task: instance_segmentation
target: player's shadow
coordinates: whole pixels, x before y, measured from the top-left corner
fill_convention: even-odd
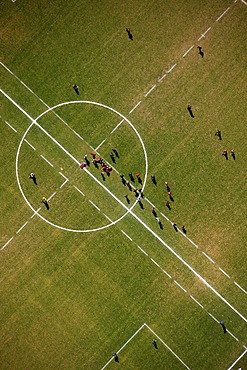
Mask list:
[[[51,209],[50,208],[48,203],[44,203],[47,210]]]
[[[163,225],[160,221],[159,226],[162,231],[163,229]]]
[[[144,209],[144,205],[143,204],[140,200],[139,198],[138,202],[141,209]]]

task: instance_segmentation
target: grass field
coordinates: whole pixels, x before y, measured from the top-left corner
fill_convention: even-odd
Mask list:
[[[247,3],[241,0],[129,1],[54,1],[6,0],[1,4],[0,97],[1,162],[0,256],[1,260],[0,369],[128,369],[190,369],[195,370],[247,368],[247,297],[246,259],[247,221],[246,215],[247,87]],[[114,170],[104,178],[92,162],[91,152],[104,159]],[[86,153],[90,161],[90,167],[78,168]],[[170,211],[166,206],[167,195],[166,180],[171,190]],[[109,155],[114,147],[120,156],[113,161]],[[49,210],[41,203],[42,195],[48,198]],[[36,173],[37,185],[28,177],[31,172]],[[121,173],[130,183],[129,187],[121,182]],[[125,28],[130,28],[134,40],[129,39]],[[187,112],[188,103],[192,106],[194,118]],[[134,189],[141,189],[145,197],[134,194]],[[79,95],[71,88],[75,82],[79,87]],[[214,134],[218,128],[222,133],[222,141]],[[138,183],[135,173],[140,173],[142,184]],[[228,152],[228,160],[221,154],[225,148]],[[226,324],[227,332],[222,331],[221,320]],[[161,225],[150,210],[153,206]],[[114,361],[113,352],[118,354],[119,362]],[[203,58],[198,52],[198,46],[202,46]],[[235,150],[235,161],[230,154],[231,149]],[[156,349],[151,342],[154,338],[158,344]],[[151,182],[151,175],[155,176],[157,183]],[[130,171],[134,176],[134,182],[129,177]]]

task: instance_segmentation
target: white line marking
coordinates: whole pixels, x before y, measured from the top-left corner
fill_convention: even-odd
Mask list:
[[[172,279],[171,275],[168,273],[163,269],[161,270],[171,279]]]
[[[246,295],[247,293],[247,291],[242,288],[238,283],[234,281],[234,284],[240,288]]]
[[[116,353],[119,354],[126,345],[134,338],[145,325],[144,323],[128,340],[126,342]],[[111,359],[100,369],[103,370],[109,365],[109,364],[113,359],[113,357],[111,357]]]
[[[140,105],[142,101],[141,100],[129,111],[129,115],[130,114]]]
[[[58,173],[64,178],[64,179],[68,181],[69,179],[61,172]]]
[[[204,309],[204,306],[200,303],[191,295],[190,294],[191,299],[195,301],[200,307]]]
[[[50,160],[46,159],[42,154],[40,155],[50,166],[54,167],[52,163],[48,161]]]
[[[204,32],[204,36],[210,31],[211,27],[210,27]]]
[[[166,73],[157,81],[159,82],[163,80],[167,75]]]
[[[176,62],[167,72],[168,73],[169,73],[174,69],[177,64]]]
[[[2,251],[12,240],[13,240],[14,236],[10,238],[1,248]]]
[[[110,195],[124,208],[128,211],[126,212],[130,214],[140,223],[158,240],[175,256],[196,276],[229,307],[239,316],[247,323],[247,319],[233,306],[212,286],[195,270],[177,253],[157,234],[143,221],[133,212],[131,208],[129,208],[120,200],[102,183],[86,168],[84,168],[84,172],[85,172],[90,176]],[[21,110],[32,122],[34,124],[42,130],[54,142],[71,158],[79,165],[81,163],[69,152],[51,135],[40,125],[37,122],[37,120],[40,116],[35,120],[22,108],[10,97],[2,90],[0,90],[9,100],[13,102],[13,104]],[[46,113],[44,112],[41,116]],[[23,191],[22,194],[24,196]]]
[[[175,279],[174,282],[178,287],[179,287],[186,293],[187,293],[186,289],[181,286]]]
[[[48,199],[49,202],[55,194],[58,192],[56,190]]]
[[[223,269],[219,267],[219,269],[223,274],[229,278],[231,277],[223,270]]]
[[[237,338],[227,329],[227,331],[235,340],[239,342],[239,339]]]
[[[121,232],[131,241],[133,241],[133,239],[126,233],[121,229]]]
[[[24,139],[24,140],[32,149],[36,151],[36,149],[28,140]]]
[[[69,181],[67,180],[65,180],[64,183],[61,184],[60,189]]]
[[[26,221],[20,228],[16,233],[17,234],[27,225],[29,221]]]
[[[100,146],[102,146],[106,139],[104,139],[95,149],[96,152],[98,150]]]
[[[197,249],[198,247],[199,246],[195,243],[183,233],[183,234],[191,244],[193,244]]]
[[[11,124],[6,121],[4,121],[13,131],[17,133],[17,131]]]
[[[146,324],[144,325],[157,337],[160,341],[174,356],[189,370],[190,370],[190,369],[180,357],[165,343],[156,333],[157,332],[155,332]]]
[[[109,217],[103,212],[101,213],[112,223],[113,223],[112,219]]]
[[[234,362],[227,370],[231,370],[240,359],[246,354],[247,350],[246,348],[245,350]]]
[[[96,206],[94,202],[89,199],[89,201],[99,212],[100,210],[100,209],[97,205]]]
[[[124,121],[124,119],[122,119],[111,132],[110,134],[112,134]]]
[[[36,214],[37,216],[37,213],[41,210],[41,206],[37,211],[36,210],[30,218],[31,220]]]
[[[194,45],[193,45],[183,54],[182,58],[183,58],[193,49]]]
[[[146,251],[142,249],[138,244],[137,246],[145,255],[149,257],[149,256]]]
[[[73,185],[76,190],[84,196],[86,195],[79,189],[74,185]]]
[[[211,258],[203,251],[202,250],[202,254],[213,263],[215,264],[215,261]]]
[[[152,91],[156,86],[156,85],[157,84],[153,85],[145,95],[146,98]]]
[[[161,268],[159,264],[152,258],[150,258],[151,260],[157,267]]]
[[[206,311],[211,318],[213,318],[213,320],[214,320],[218,323],[220,322],[210,313],[211,312]]]
[[[245,0],[241,0],[243,4],[244,3],[246,6],[247,4],[247,2],[243,1]]]
[[[216,19],[216,23],[217,22],[225,15],[228,10],[229,12],[230,7],[229,7]]]
[[[84,140],[83,136],[82,138],[80,134],[73,130],[74,134],[78,136],[83,142]]]

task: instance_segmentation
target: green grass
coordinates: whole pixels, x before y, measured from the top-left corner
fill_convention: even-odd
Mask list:
[[[1,11],[1,61],[33,91],[30,91],[0,64],[1,89],[32,117],[36,118],[47,109],[42,100],[51,107],[61,103],[79,100],[95,101],[113,108],[131,121],[142,139],[148,159],[148,176],[144,191],[143,210],[137,204],[128,215],[121,202],[130,209],[137,198],[121,182],[119,175],[139,172],[143,180],[146,169],[143,148],[138,136],[126,121],[111,133],[122,118],[114,112],[95,105],[82,103],[65,105],[41,117],[38,122],[56,141],[51,139],[34,124],[24,137],[35,149],[23,142],[19,152],[18,175],[22,190],[34,210],[41,208],[38,218],[22,196],[16,180],[16,155],[20,142],[31,123],[28,117],[1,94],[0,116],[1,144],[1,183],[0,238],[1,258],[0,369],[101,369],[108,361],[114,351],[118,351],[145,322],[191,369],[227,369],[242,353],[246,344],[246,322],[210,289],[167,248],[166,244],[187,263],[239,312],[246,317],[247,296],[234,282],[246,290],[246,164],[245,159],[247,130],[246,125],[246,17],[247,7],[242,1],[165,1],[119,2],[107,0],[101,2],[51,1],[43,0],[38,3],[16,0],[16,2],[6,1]],[[105,369],[180,369],[185,368],[157,337],[158,351],[152,345],[153,334],[146,326],[119,353],[119,365],[113,359]],[[98,154],[115,167],[104,183],[99,171],[91,164],[88,169],[93,177],[79,169],[78,162],[98,147]],[[198,247],[174,230],[169,220],[186,226],[188,236]],[[169,182],[174,199],[170,212],[165,205],[167,194],[164,181]],[[221,154],[224,148],[236,150],[236,162],[231,157],[227,162]],[[161,230],[151,211],[151,201],[164,225]],[[224,335],[220,326],[210,315],[223,322],[238,341],[229,333]],[[41,202],[42,195],[49,197],[53,194],[48,212]],[[120,156],[113,165],[109,155],[115,146]],[[67,232],[68,228],[80,231],[104,227],[96,232]],[[191,119],[186,108],[190,102],[196,117]],[[36,172],[38,186],[28,178],[30,172]],[[125,27],[130,27],[134,37],[133,42],[128,39]],[[175,62],[176,66],[162,81],[158,81]],[[73,82],[78,84],[80,92],[79,98],[72,89]],[[222,131],[223,141],[213,135],[218,127]],[[198,42],[205,53],[203,60],[197,53]],[[233,369],[246,366],[246,355]],[[157,187],[150,180],[151,173],[157,177]],[[228,11],[220,21],[215,20],[229,7]],[[196,40],[211,26],[205,38]],[[193,49],[182,59],[182,55],[193,45]],[[141,100],[141,104],[130,114],[131,109]],[[155,88],[149,95],[144,96],[155,83]],[[18,132],[13,131],[4,121],[9,122]],[[136,179],[132,187],[141,188]],[[112,227],[103,228],[121,218]],[[130,206],[125,199],[127,193],[130,199]],[[52,163],[51,167],[40,155]],[[192,296],[204,307],[197,305]],[[231,277],[224,275],[219,267]],[[100,186],[100,181],[108,190]]]

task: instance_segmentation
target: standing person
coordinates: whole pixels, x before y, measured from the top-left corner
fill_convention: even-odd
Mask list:
[[[157,214],[155,210],[155,207],[153,207],[152,206],[151,211],[155,218],[156,216],[157,218]]]
[[[170,211],[171,209],[171,208],[170,204],[168,200],[166,200],[166,206]]]
[[[33,180],[34,184],[37,185],[36,175],[35,174],[31,172],[29,176],[29,178]]]
[[[172,202],[174,201],[174,198],[172,196],[171,191],[167,191],[169,192],[167,193],[169,197]]]
[[[204,56],[204,52],[202,51],[202,47],[200,46],[196,47],[198,48],[199,54],[203,59]]]
[[[126,28],[126,31],[130,40],[133,41],[133,36],[130,30],[130,28]]]
[[[222,137],[221,132],[218,128],[215,133],[215,136],[218,136],[219,140],[222,140]]]
[[[116,148],[112,148],[113,153],[115,154],[117,158],[119,158],[119,154]]]
[[[154,338],[152,341],[152,345],[153,344],[155,349],[158,349],[156,340]]]
[[[226,326],[225,325],[223,321],[220,321],[220,325],[222,326],[224,334],[227,332]]]
[[[142,181],[140,177],[140,175],[141,174],[137,173],[134,175],[137,177],[138,183],[142,185]]]
[[[129,175],[131,181],[134,182],[135,181],[132,173],[131,172],[127,175]]]
[[[175,231],[178,232],[177,225],[177,224],[173,222],[172,225]]]
[[[156,184],[157,186],[157,182],[156,179],[154,175],[151,175],[151,180],[155,186]]]
[[[235,153],[234,149],[231,149],[230,153],[233,159],[235,160],[236,159],[235,154]]]
[[[226,159],[227,161],[228,159],[228,153],[226,149],[224,149],[222,153],[222,154]]]
[[[124,196],[128,204],[130,204],[130,201],[128,195],[126,195]]]
[[[110,153],[110,157],[113,163],[116,164],[115,158],[112,152]]]
[[[49,206],[47,198],[44,196],[43,195],[42,200],[41,202],[45,204],[43,205],[45,205],[47,210],[49,210]]]
[[[72,85],[72,86],[75,91],[78,96],[79,94],[79,89],[77,85],[75,84]]]
[[[166,186],[168,193],[170,190],[170,188],[167,181],[165,181],[165,186]]]
[[[115,361],[118,362],[119,362],[119,360],[118,356],[116,352],[114,352],[113,355]]]
[[[194,118],[194,116],[191,105],[189,105],[188,104],[187,109],[191,117]]]
[[[185,235],[187,232],[187,231],[184,225],[182,225],[182,230]]]
[[[88,158],[88,156],[86,153],[84,156],[85,163],[86,161],[87,166],[90,166],[90,162]]]

